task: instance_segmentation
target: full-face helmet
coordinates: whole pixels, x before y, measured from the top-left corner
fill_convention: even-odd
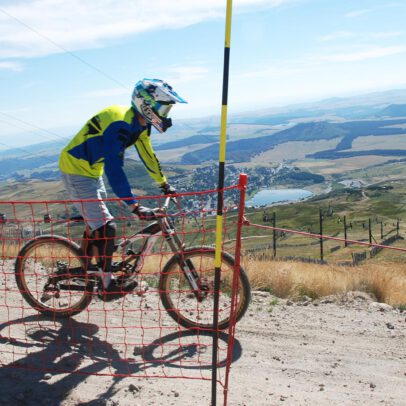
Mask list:
[[[172,107],[176,103],[188,103],[177,94],[177,93],[173,91],[172,87],[162,80],[156,79],[143,79],[136,84],[132,96],[132,105],[144,118],[148,124],[151,124],[161,133],[165,132],[168,128],[172,126],[172,122],[168,115]]]

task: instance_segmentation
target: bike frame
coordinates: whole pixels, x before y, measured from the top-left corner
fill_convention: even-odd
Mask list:
[[[189,282],[193,291],[198,292],[199,288],[197,281],[199,276],[191,263],[184,259],[183,252],[185,245],[180,239],[176,232],[171,220],[168,216],[157,217],[157,221],[148,225],[148,226],[134,234],[127,239],[118,244],[116,251],[121,251],[124,258],[123,264],[128,265],[135,260],[135,264],[132,270],[133,275],[129,279],[135,278],[139,273],[143,267],[145,258],[150,254],[158,239],[163,236],[174,254],[179,254],[179,264],[182,270]],[[140,239],[146,239],[143,245],[137,253],[131,252],[124,253],[125,248]],[[164,209],[168,206],[165,204]]]
[[[185,260],[183,252],[184,252],[185,245],[178,236],[172,221],[166,213],[170,202],[176,199],[169,196],[165,199],[165,203],[162,208],[154,209],[156,216],[156,221],[147,225],[146,227],[116,245],[115,251],[121,253],[122,260],[119,264],[123,270],[131,269],[128,280],[135,280],[143,268],[145,259],[151,252],[157,241],[160,237],[164,237],[172,252],[177,256],[177,260],[181,269],[188,281],[198,300],[203,300],[204,296],[199,286],[199,275],[190,260]],[[96,267],[92,266],[88,263],[87,265],[86,274],[97,278],[101,278],[103,272]],[[125,249],[133,243],[144,238],[145,240],[139,252],[134,252],[130,249],[125,252]],[[60,276],[52,276],[52,284],[65,278]],[[77,221],[83,221],[82,217],[74,220]],[[74,275],[74,277],[80,277],[80,275]]]

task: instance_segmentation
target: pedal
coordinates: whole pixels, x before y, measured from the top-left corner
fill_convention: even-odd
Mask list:
[[[67,272],[68,268],[68,263],[64,261],[56,261],[57,270],[60,272]]]
[[[124,284],[129,281],[130,275],[124,272],[116,272],[118,273],[114,273],[114,278],[117,284],[118,285],[120,286]]]
[[[127,284],[123,283],[120,284],[117,280],[113,280],[107,289],[103,288],[104,287],[99,286],[97,295],[102,301],[109,302],[123,297],[134,290],[137,287],[138,283],[137,281],[128,281]]]

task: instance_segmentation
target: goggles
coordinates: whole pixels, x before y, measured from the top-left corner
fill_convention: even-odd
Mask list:
[[[156,103],[153,110],[149,104],[145,103],[140,104],[141,115],[146,119],[147,123],[151,124],[161,133],[165,132],[168,128],[172,126],[172,120],[162,114],[168,114],[172,106],[171,104],[162,104]]]
[[[154,107],[155,112],[161,117],[167,117],[173,105],[174,104],[162,104],[158,102],[157,102]]]

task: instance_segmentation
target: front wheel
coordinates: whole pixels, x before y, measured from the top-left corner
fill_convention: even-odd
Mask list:
[[[169,315],[179,324],[187,328],[200,328],[213,329],[214,289],[215,267],[215,250],[211,247],[192,247],[184,250],[183,255],[177,254],[170,259],[163,269],[160,280],[160,296],[163,304]],[[232,301],[232,287],[235,262],[233,256],[223,252],[222,254],[218,328],[224,331],[230,324],[230,316]],[[236,322],[242,318],[248,307],[251,295],[251,288],[245,272],[240,268],[238,284],[236,311]],[[203,291],[203,300],[198,300],[180,266],[183,260],[189,269],[193,268],[199,276],[198,285]]]
[[[80,248],[77,244],[62,237],[52,236],[41,236],[29,241],[21,250],[18,255],[15,266],[15,274],[17,285],[21,294],[31,307],[47,316],[58,317],[67,317],[77,314],[86,308],[92,300],[93,282],[86,279],[85,258]]]

